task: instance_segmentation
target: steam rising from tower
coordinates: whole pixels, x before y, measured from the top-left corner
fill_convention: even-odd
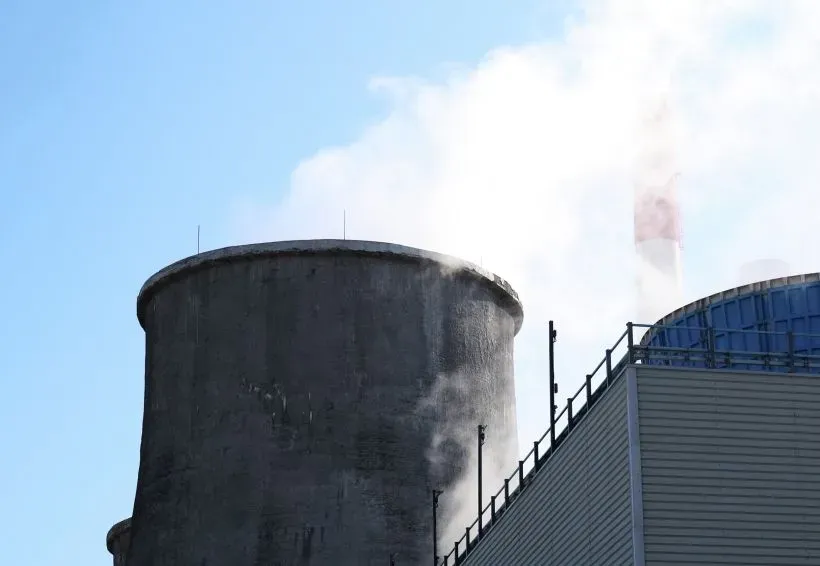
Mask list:
[[[681,249],[681,228],[676,186],[679,175],[675,158],[672,124],[668,102],[664,95],[647,107],[649,111],[642,124],[635,182],[634,234],[638,263],[637,285],[638,297],[638,321],[643,322],[653,322],[665,313],[677,308],[682,302]]]

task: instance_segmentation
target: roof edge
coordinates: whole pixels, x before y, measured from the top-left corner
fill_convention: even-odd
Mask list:
[[[374,256],[392,256],[420,262],[426,261],[442,265],[456,273],[464,274],[488,283],[500,293],[504,306],[509,310],[515,321],[515,335],[523,324],[523,306],[517,293],[505,279],[472,263],[450,255],[391,243],[357,240],[316,239],[270,242],[225,247],[190,256],[177,261],[160,270],[146,280],[139,292],[137,299],[137,318],[144,329],[144,308],[151,296],[166,283],[186,273],[217,264],[285,255],[325,255],[340,254]]]
[[[804,274],[793,275],[750,283],[715,293],[691,302],[666,315],[654,323],[655,326],[664,326],[688,314],[701,310],[707,306],[723,300],[777,288],[807,283],[820,282],[820,272],[813,272]]]

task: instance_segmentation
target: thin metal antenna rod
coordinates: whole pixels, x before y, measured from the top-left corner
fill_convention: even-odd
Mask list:
[[[197,225],[197,254],[201,253],[200,252],[200,225]]]

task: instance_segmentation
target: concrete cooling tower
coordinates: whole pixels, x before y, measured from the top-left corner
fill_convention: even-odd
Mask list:
[[[106,546],[108,550],[113,556],[113,566],[125,566],[125,562],[128,550],[130,539],[130,533],[131,519],[126,519],[115,524],[108,532],[106,538]]]
[[[461,260],[415,249],[375,242],[318,240],[231,247],[193,256],[162,269],[145,283],[138,297],[137,313],[146,335],[144,416],[138,480],[127,555],[127,566],[421,565],[433,562],[432,489],[443,490],[437,523],[445,526],[457,503],[446,496],[475,466],[476,425],[489,425],[483,463],[488,487],[497,468],[499,477],[517,462],[517,446],[513,368],[513,340],[522,323],[522,306],[507,282]]]

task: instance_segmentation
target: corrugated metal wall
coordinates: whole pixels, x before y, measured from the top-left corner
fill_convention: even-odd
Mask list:
[[[793,374],[717,372],[642,367],[638,371],[639,418],[643,485],[646,566],[687,564],[778,565],[820,565],[820,378]]]
[[[465,561],[466,566],[563,566],[596,565],[616,566],[632,564],[632,535],[628,451],[626,380],[622,375],[549,460],[531,485]]]

